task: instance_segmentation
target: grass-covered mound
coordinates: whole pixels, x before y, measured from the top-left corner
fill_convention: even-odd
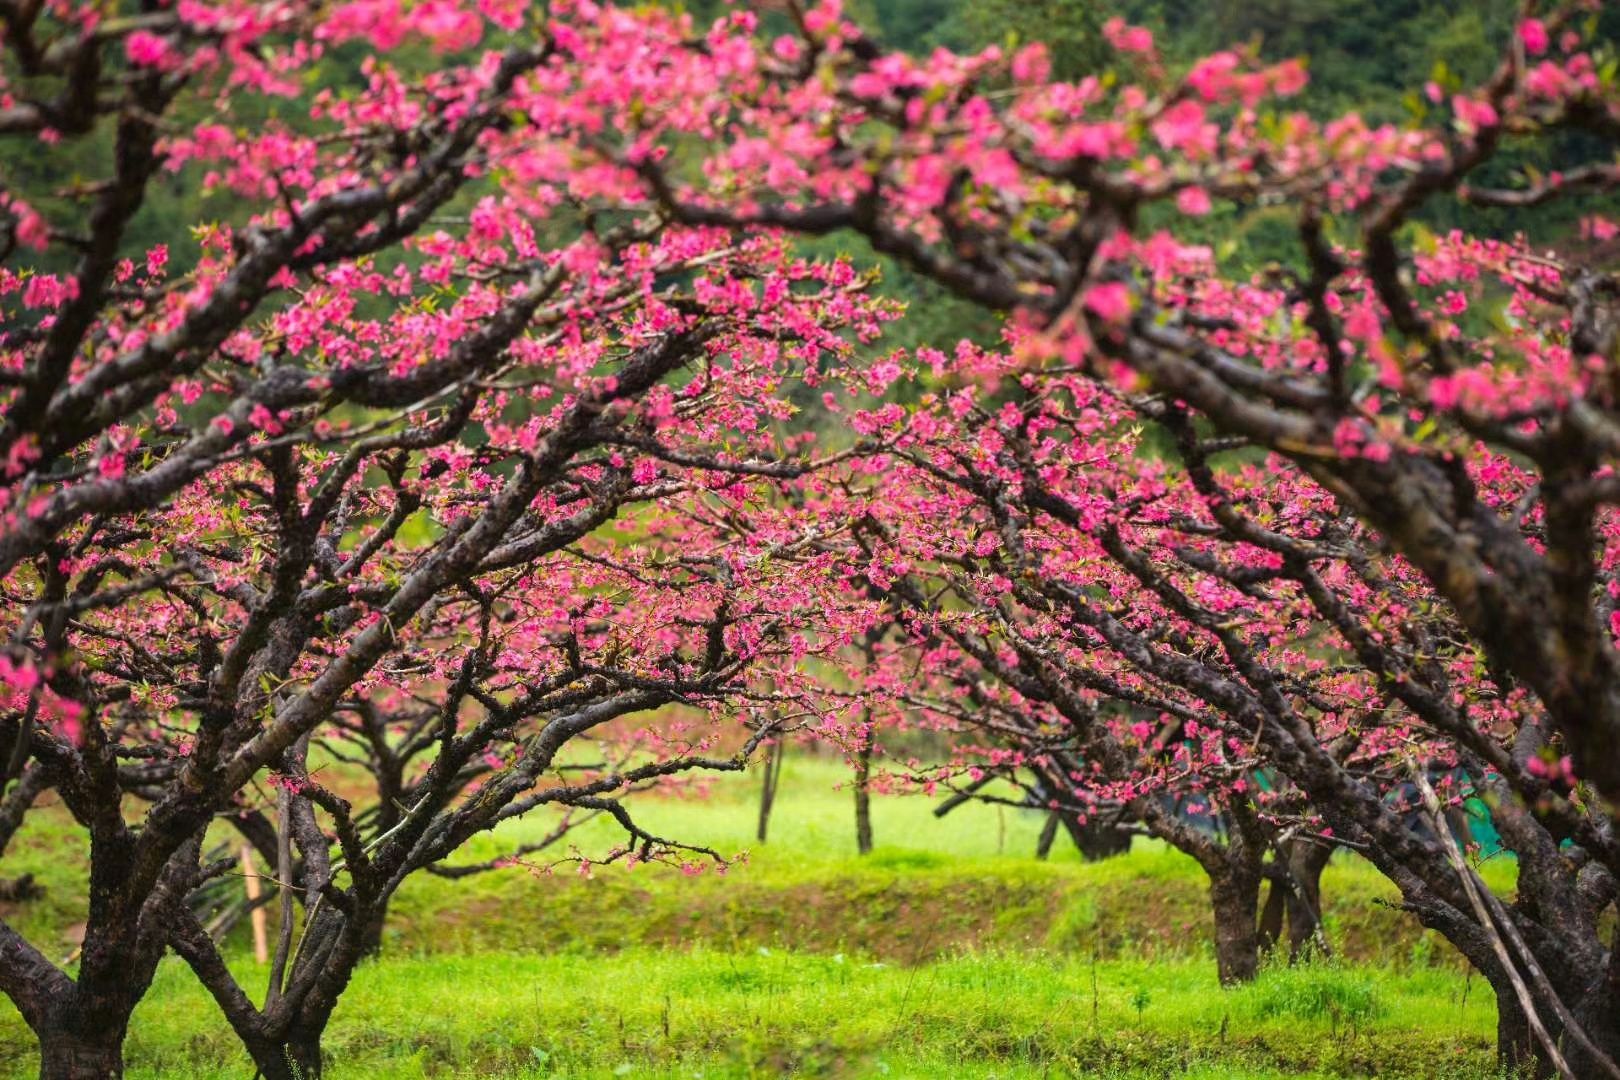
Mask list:
[[[834,766],[805,761],[789,768],[766,846],[753,842],[755,786],[748,779],[718,786],[709,798],[644,803],[638,813],[652,829],[751,854],[724,876],[688,877],[656,867],[545,875],[515,868],[454,881],[419,875],[398,898],[382,958],[363,967],[341,1005],[327,1041],[334,1077],[459,1076],[1213,1076],[1490,1076],[1495,1006],[1488,986],[1466,976],[1447,946],[1387,904],[1395,892],[1368,867],[1348,857],[1331,865],[1323,883],[1334,962],[1268,969],[1253,987],[1220,991],[1209,952],[1203,877],[1187,858],[1143,841],[1131,855],[1090,866],[1060,848],[1047,864],[1032,859],[1039,816],[967,806],[940,822],[923,800],[877,800],[878,852],[856,858],[849,796]],[[135,1019],[126,1051],[131,1077],[248,1077],[252,1070],[210,1000],[180,961],[169,958]],[[7,857],[8,874],[32,869],[48,888],[45,899],[8,914],[36,940],[68,954],[82,896],[73,827],[55,811],[32,820]],[[32,1074],[32,1038],[10,1008],[0,1008],[0,1077]],[[494,857],[521,838],[522,827],[478,843],[464,861]],[[605,822],[590,824],[574,841],[598,852],[617,840]],[[248,986],[259,981],[244,938],[231,946]],[[1495,885],[1511,888],[1511,863],[1488,866]]]

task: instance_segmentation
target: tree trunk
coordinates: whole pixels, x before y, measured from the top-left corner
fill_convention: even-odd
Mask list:
[[[1615,985],[1618,958],[1611,955],[1607,973],[1594,978],[1592,988],[1576,1002],[1568,1002],[1574,1021],[1598,1050],[1612,1062],[1620,1063],[1620,996]],[[1562,1041],[1567,1064],[1578,1075],[1604,1076],[1609,1074],[1577,1040],[1566,1035]]]
[[[342,991],[346,987],[369,942],[377,941],[387,905],[381,903],[368,920],[352,925],[330,908],[321,909],[307,929],[305,940],[314,944],[294,958],[288,974],[288,993],[299,996],[303,1003],[291,1017],[273,1025],[266,1013],[257,1009],[227,968],[219,954],[195,920],[177,929],[170,941],[213,996],[264,1080],[307,1080],[320,1075],[323,1066],[321,1041]]]
[[[361,928],[357,930],[359,942],[360,955],[364,958],[372,958],[381,954],[385,924],[385,917],[380,916],[373,921],[369,921]],[[382,914],[386,913],[385,907]]]
[[[18,1003],[39,1042],[41,1080],[116,1080],[124,1075],[122,1050],[133,1011],[150,984],[157,954],[131,950],[120,957],[129,961],[120,974],[101,976],[81,969],[81,980],[75,984],[63,977],[59,986],[44,991],[48,996],[44,1002]],[[100,958],[103,969],[119,970]],[[114,945],[126,945],[128,940],[112,940]],[[106,946],[106,937],[95,944]]]
[[[237,1029],[237,1034],[255,1067],[253,1075],[254,1080],[298,1080],[284,1047],[277,1040],[256,1035],[250,1036]]]
[[[871,819],[869,782],[872,751],[872,739],[869,731],[855,755],[855,778],[854,789],[856,834],[858,854],[863,855],[870,853],[873,847],[873,833]]]
[[[289,1036],[286,1046],[286,1057],[297,1080],[317,1080],[322,1076],[323,1058],[321,1043],[322,1032],[296,1031]]]
[[[768,744],[765,762],[757,829],[757,840],[762,843],[766,842],[769,820],[774,804],[785,748],[782,739],[778,737]]]
[[[322,1074],[324,1064],[321,1043],[322,1032],[299,1030],[279,1043],[273,1041],[267,1045],[248,1047],[261,1080],[317,1080]]]
[[[1094,862],[1129,852],[1132,839],[1131,832],[1112,823],[1100,821],[1093,817],[1082,824],[1077,814],[1060,812],[1059,818],[1085,861]]]
[[[1285,916],[1292,898],[1290,889],[1286,883],[1274,878],[1269,881],[1266,900],[1259,917],[1258,944],[1261,951],[1268,954],[1273,951],[1282,936]]]
[[[123,1076],[122,1046],[126,1025],[117,1023],[97,1024],[89,1015],[82,1019],[46,1028],[39,1033],[40,1053],[40,1080],[117,1080]]]
[[[359,920],[337,927],[335,943],[327,950],[319,946],[320,933],[313,929],[308,932],[318,941],[314,953],[324,955],[322,967],[302,997],[302,1003],[283,1036],[280,1054],[290,1069],[288,1080],[314,1080],[322,1075],[323,1065],[322,1039],[343,992],[349,984],[360,961],[367,955],[368,943],[378,940],[385,920],[387,897],[382,897]],[[300,978],[295,971],[292,982],[296,985]],[[277,1076],[268,1080],[283,1080]]]
[[[1498,1065],[1506,1075],[1542,1076],[1545,1069],[1528,1022],[1519,1004],[1512,986],[1505,983],[1495,990],[1498,1010],[1497,1041]]]
[[[1220,983],[1224,986],[1232,986],[1252,981],[1258,973],[1259,959],[1259,935],[1257,924],[1259,901],[1259,878],[1245,873],[1231,872],[1211,879],[1210,891],[1214,921],[1217,966]]]
[[[1327,956],[1331,952],[1321,925],[1321,875],[1331,855],[1331,849],[1319,843],[1289,844],[1287,863],[1293,886],[1286,895],[1291,963],[1310,956],[1315,951]]]
[[[1056,836],[1059,825],[1059,815],[1054,811],[1049,813],[1039,836],[1035,853],[1037,859],[1043,860],[1047,859]]]
[[[1498,1012],[1497,1039],[1498,1065],[1503,1074],[1533,1080],[1553,1080],[1560,1072],[1533,1031],[1512,983],[1499,966],[1475,963],[1495,991]],[[1612,1062],[1620,1062],[1620,1004],[1603,972],[1593,972],[1587,992],[1554,986],[1571,1019],[1595,1050]],[[1557,1047],[1572,1075],[1578,1078],[1611,1076],[1610,1067],[1596,1058],[1579,1037],[1571,1032],[1541,994],[1532,988],[1538,1018]],[[1540,958],[1537,964],[1545,971],[1549,964]]]

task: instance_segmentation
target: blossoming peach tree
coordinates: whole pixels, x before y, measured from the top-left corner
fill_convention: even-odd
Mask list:
[[[1092,697],[1149,708],[1177,731],[1216,803],[1248,798],[1249,769],[1277,769],[1336,840],[1361,846],[1401,889],[1407,906],[1455,942],[1498,989],[1504,1051],[1579,1074],[1614,1072],[1617,950],[1596,929],[1615,896],[1620,660],[1615,648],[1616,279],[1604,262],[1616,229],[1593,201],[1577,236],[1485,238],[1424,228],[1424,214],[1604,199],[1620,181],[1613,159],[1620,121],[1611,48],[1595,34],[1597,4],[1524,11],[1497,67],[1479,87],[1429,83],[1415,99],[1424,114],[1401,126],[1287,110],[1306,69],[1233,50],[1172,70],[1144,30],[1108,23],[1117,70],[1071,83],[1051,80],[1042,47],[918,58],[884,52],[830,4],[791,8],[796,25],[739,66],[732,47],[711,39],[689,62],[731,73],[713,103],[724,123],[703,153],[663,134],[664,114],[649,108],[621,150],[680,221],[745,229],[850,230],[963,296],[1010,315],[1012,358],[977,397],[945,394],[975,367],[939,356],[942,407],[871,409],[863,430],[916,440],[876,486],[867,532],[906,569],[880,571],[932,633],[1035,709],[1037,727],[1059,718],[1084,739],[1101,738]],[[1400,788],[1429,804],[1437,764],[1488,796],[1507,844],[1520,855],[1520,894],[1512,906],[1485,895],[1442,831],[1416,832],[1399,809]],[[1299,240],[1293,265],[1234,275],[1192,240],[1215,207],[1292,212]],[[1116,729],[1087,749],[1086,765],[1135,794],[1154,738]],[[1559,167],[1491,182],[1488,166],[1504,147],[1541,145]],[[1143,448],[1121,429],[1133,421],[1157,433]]]
[[[439,868],[470,838],[545,807],[615,818],[626,840],[598,860],[682,862],[692,871],[723,854],[650,834],[629,814],[623,795],[698,771],[741,768],[758,742],[819,709],[803,684],[802,660],[865,630],[859,608],[840,606],[804,545],[832,529],[728,537],[779,482],[827,464],[789,426],[788,390],[846,371],[889,312],[848,264],[798,261],[782,241],[671,223],[634,172],[597,152],[601,132],[629,126],[637,84],[662,85],[663,60],[640,47],[646,15],[534,23],[525,5],[186,3],[119,8],[65,3],[5,5],[0,131],[48,182],[5,189],[0,274],[0,579],[5,587],[0,848],[50,790],[84,830],[90,876],[83,946],[70,969],[0,922],[0,986],[38,1036],[45,1077],[118,1076],[128,1019],[169,946],[191,964],[266,1077],[319,1074],[321,1032],[360,958],[376,947],[390,896],[410,873]],[[240,985],[184,898],[234,863],[204,857],[210,830],[234,826],[264,850],[282,885],[279,940],[266,992]],[[222,218],[150,247],[139,243],[143,203],[178,188],[213,196]],[[107,150],[105,172],[64,188],[77,160]]]
[[[1253,977],[1262,942],[1282,928],[1257,916],[1262,882],[1271,879],[1295,949],[1312,946],[1319,929],[1319,875],[1327,852],[1341,843],[1367,856],[1399,885],[1408,910],[1452,940],[1501,992],[1505,1050],[1525,1035],[1509,970],[1470,895],[1478,882],[1455,864],[1430,815],[1458,816],[1469,798],[1489,799],[1505,846],[1521,856],[1519,904],[1510,912],[1550,947],[1533,964],[1566,980],[1558,1000],[1601,1002],[1601,967],[1570,970],[1574,943],[1604,956],[1594,917],[1605,904],[1607,814],[1579,792],[1548,745],[1533,701],[1494,670],[1418,572],[1336,508],[1330,493],[1273,458],[1215,466],[1210,459],[1235,452],[1230,438],[1205,436],[1153,394],[1131,399],[1074,371],[1036,371],[1013,357],[960,351],[983,380],[893,417],[892,450],[866,462],[859,490],[882,493],[829,511],[856,523],[840,543],[850,577],[878,583],[903,631],[892,640],[888,667],[929,676],[887,679],[891,698],[969,736],[955,762],[916,778],[966,791],[988,776],[1037,775],[1044,798],[1089,818],[1123,816],[1194,857],[1209,875],[1220,976],[1227,982]],[[1178,440],[1148,456],[1138,442],[1154,421]],[[1178,803],[1223,826],[1199,830],[1171,810]],[[1584,876],[1591,909],[1577,917],[1567,905]],[[1517,481],[1492,496],[1513,499]]]
[[[384,0],[322,5],[189,1],[132,8],[0,2],[0,132],[38,164],[0,192],[2,580],[7,591],[0,844],[43,790],[54,789],[89,837],[89,918],[76,974],[0,926],[0,986],[40,1036],[46,1076],[115,1075],[129,1015],[170,945],[192,964],[266,1076],[319,1071],[319,1034],[401,881],[502,821],[547,804],[613,815],[630,836],[621,858],[692,857],[637,825],[619,795],[696,769],[736,767],[784,715],[813,711],[826,731],[869,725],[857,700],[811,688],[806,657],[873,656],[867,700],[979,726],[1059,783],[1062,806],[1126,805],[1152,828],[1163,791],[1204,800],[1230,822],[1224,841],[1187,837],[1232,925],[1250,925],[1264,852],[1286,836],[1357,846],[1497,988],[1503,1051],[1584,1075],[1610,1071],[1620,1043],[1615,951],[1598,929],[1616,897],[1620,661],[1615,652],[1615,277],[1548,241],[1431,234],[1418,221],[1431,204],[1531,206],[1605,192],[1619,180],[1612,66],[1581,5],[1527,14],[1484,86],[1428,86],[1429,115],[1405,127],[1287,111],[1306,70],[1229,51],[1172,71],[1143,30],[1108,23],[1119,71],[1069,84],[1050,79],[1043,50],[887,55],[829,4],[787,7],[789,32],[767,39],[746,10],[705,27],[658,9]],[[856,347],[889,313],[848,265],[799,262],[780,233],[848,231],[1011,320],[1005,353],[968,348],[870,364]],[[221,818],[273,845],[296,897],[262,1005],[233,980],[182,898],[224,867],[200,855]],[[1189,239],[1216,205],[1284,207],[1298,220],[1298,265],[1236,276]],[[1489,896],[1445,830],[1414,830],[1404,791],[1429,809],[1484,794],[1521,871],[1513,904]],[[139,243],[143,203],[175,184],[214,193],[222,218],[160,245]],[[860,444],[820,457],[792,423],[799,386],[843,411]],[[1501,146],[1550,139],[1565,167],[1498,188],[1475,179]],[[371,804],[360,812],[319,766],[358,753]],[[883,396],[901,378],[922,384],[909,400],[856,409],[845,389]],[[920,686],[883,664],[922,656]],[[63,185],[86,156],[102,171]]]

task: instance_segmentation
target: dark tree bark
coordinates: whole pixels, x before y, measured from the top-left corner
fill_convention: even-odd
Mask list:
[[[1132,833],[1113,822],[1104,821],[1094,817],[1082,822],[1077,814],[1059,812],[1058,818],[1086,862],[1095,862],[1129,852],[1132,840]]]
[[[386,905],[383,906],[382,916],[367,924],[366,928],[359,933],[358,946],[361,956],[366,958],[378,956],[382,952],[383,935],[386,924]]]
[[[1286,893],[1290,963],[1317,953],[1328,956],[1330,948],[1322,929],[1321,876],[1331,857],[1332,849],[1326,845],[1308,841],[1292,840],[1284,843],[1290,886]]]
[[[1498,1012],[1497,1033],[1498,1064],[1511,1075],[1522,1075],[1545,1076],[1545,1063],[1540,1056],[1528,1022],[1510,986],[1495,987]]]
[[[1127,852],[1131,846],[1132,832],[1122,826],[1117,816],[1096,814],[1082,815],[1077,809],[1061,806],[1052,812],[1044,826],[1037,848],[1037,857],[1044,859],[1049,854],[1058,826],[1062,826],[1086,862],[1094,862]],[[1065,784],[1060,769],[1036,768],[1038,791],[1044,793],[1063,791]],[[1050,798],[1048,793],[1037,798]]]
[[[1273,876],[1269,880],[1265,902],[1261,910],[1258,925],[1258,944],[1262,953],[1270,954],[1282,937],[1289,903],[1290,885]]]
[[[1588,1036],[1611,1061],[1620,1061],[1620,987],[1616,986],[1614,975],[1616,958],[1611,955],[1609,969],[1572,1011],[1577,1022]],[[1601,1067],[1587,1050],[1577,1042],[1565,1039],[1566,1062],[1578,1076],[1604,1076]]]
[[[1077,814],[1054,810],[1047,817],[1037,842],[1036,857],[1043,860],[1048,857],[1059,827],[1063,827],[1086,862],[1094,862],[1126,853],[1131,849],[1132,833],[1116,824],[1100,822],[1094,819],[1082,823]]]
[[[116,1023],[106,1026],[99,1024],[93,1011],[87,1011],[83,1017],[39,1031],[40,1055],[40,1080],[115,1080],[125,1075],[121,1049],[127,1023]]]
[[[759,842],[764,843],[767,839],[769,821],[774,805],[785,748],[782,738],[775,738],[768,744],[763,772],[763,778],[756,836]]]
[[[133,955],[127,979],[107,978],[100,974],[82,975],[79,981],[43,979],[31,999],[14,998],[38,1041],[41,1080],[107,1080],[124,1076],[122,1047],[134,1009],[149,985],[156,966],[154,956]]]
[[[324,1064],[321,1042],[337,1004],[369,942],[378,938],[386,904],[352,919],[328,908],[314,914],[299,947],[304,963],[296,964],[285,994],[264,1011],[259,1010],[235,982],[210,938],[194,920],[176,928],[172,943],[213,996],[264,1080],[311,1080],[322,1075]]]
[[[1321,928],[1321,875],[1331,857],[1332,847],[1311,840],[1291,838],[1274,844],[1275,861],[1266,868],[1269,885],[1259,920],[1259,944],[1262,952],[1269,953],[1283,940],[1285,924],[1291,964],[1316,954],[1326,955],[1331,951]]]
[[[286,1047],[286,1059],[292,1068],[292,1075],[300,1080],[319,1080],[324,1070],[324,1057],[321,1044],[322,1030],[307,1032],[294,1032],[289,1038]]]
[[[1059,815],[1055,810],[1047,815],[1038,839],[1035,854],[1037,859],[1044,860],[1048,858],[1057,834],[1060,822]]]
[[[122,1046],[133,1011],[150,985],[162,953],[163,929],[184,910],[184,896],[192,879],[202,839],[198,832],[160,870],[156,884],[143,903],[129,903],[111,869],[112,857],[93,865],[91,879],[91,921],[81,950],[78,979],[71,979],[17,933],[0,921],[0,984],[38,1040],[41,1080],[102,1080],[123,1077]],[[91,845],[116,846],[124,837],[107,835],[98,821]]]
[[[1252,981],[1259,974],[1260,936],[1257,921],[1259,904],[1260,876],[1241,867],[1234,867],[1227,872],[1210,875],[1210,895],[1213,915],[1218,979],[1223,986],[1233,986]]]

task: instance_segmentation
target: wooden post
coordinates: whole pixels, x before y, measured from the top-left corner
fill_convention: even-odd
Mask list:
[[[262,965],[268,963],[266,916],[262,906],[258,902],[261,896],[260,878],[254,867],[251,846],[243,843],[240,854],[241,869],[244,877],[247,898],[251,906],[250,915],[253,938],[255,961]]]

